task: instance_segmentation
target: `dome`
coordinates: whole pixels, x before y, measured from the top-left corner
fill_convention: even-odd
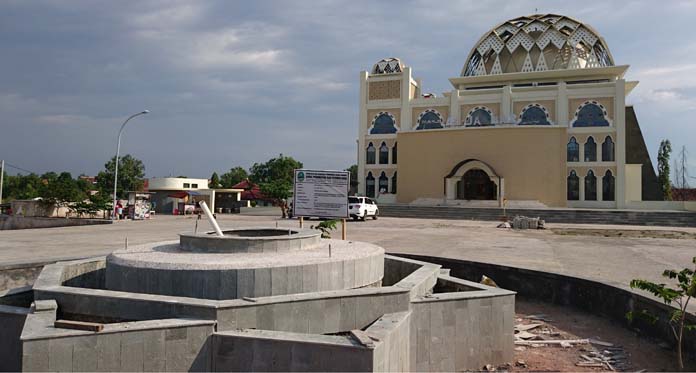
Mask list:
[[[389,57],[391,58],[386,58],[379,61],[374,65],[372,70],[372,74],[382,74],[399,73],[403,71],[403,65],[399,58]]]
[[[551,14],[537,14],[506,21],[484,34],[470,53],[462,70],[461,76],[476,76],[508,73],[587,68],[613,66],[613,59],[603,38],[591,27],[569,17]]]

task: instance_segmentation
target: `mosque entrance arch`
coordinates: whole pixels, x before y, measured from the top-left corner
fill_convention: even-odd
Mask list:
[[[498,201],[497,205],[502,206],[502,201],[504,197],[504,179],[496,173],[494,169],[489,165],[477,159],[468,159],[458,163],[444,179],[445,193],[446,200],[475,201]]]
[[[465,173],[457,183],[457,194],[456,199],[463,200],[497,200],[497,186],[490,178],[486,172],[480,169],[471,169]]]

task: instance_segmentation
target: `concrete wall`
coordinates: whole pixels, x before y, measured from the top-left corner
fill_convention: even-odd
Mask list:
[[[459,288],[458,292],[437,293],[412,301],[412,309],[410,343],[410,359],[411,369],[418,371],[446,371],[479,370],[486,364],[498,365],[513,360],[513,338],[515,313],[514,306],[515,293],[509,291],[490,287],[441,274],[439,281],[441,290],[449,291]]]
[[[43,331],[25,331],[22,336],[22,371],[210,371],[210,337],[213,332],[213,322],[206,322],[186,320],[155,320],[135,323],[109,324],[102,332],[96,333],[52,328],[48,325]],[[28,317],[56,318],[38,313]]]
[[[0,371],[18,371],[22,369],[22,345],[20,342],[20,338],[29,309],[28,308],[0,305]]]
[[[214,371],[396,371],[400,372],[409,371],[409,345],[410,311],[384,315],[364,331],[373,338],[373,346],[364,346],[348,335],[323,335],[246,329],[216,333],[213,338],[212,366]]]
[[[399,313],[386,314],[370,326],[365,331],[370,337],[376,340],[374,349],[372,371],[381,372],[408,372],[413,370],[410,364],[410,357],[409,359],[411,337],[410,339],[411,312],[401,312]]]
[[[39,275],[46,262],[37,262],[33,263],[22,263],[6,265],[0,265],[0,291],[5,291],[7,290],[25,286],[31,286]]]
[[[345,336],[326,336],[244,329],[240,331],[232,331],[217,333],[213,336],[212,368],[215,371],[371,371],[373,366],[373,350],[360,345]]]
[[[95,219],[61,218],[39,217],[9,216],[2,215],[4,216],[0,216],[0,230],[33,229],[48,228],[72,226],[97,225],[100,224],[112,224],[111,220]]]
[[[406,311],[409,307],[409,294],[407,290],[388,288],[365,288],[345,291],[324,292],[309,294],[256,298],[256,302],[248,302],[246,306],[224,307],[219,308],[217,315],[219,331],[243,328],[250,328],[291,332],[321,334],[343,332],[355,329],[363,329],[383,315],[389,313]]]
[[[537,128],[515,127],[504,128],[498,127],[490,127],[417,132],[401,132],[397,134],[399,150],[398,180],[399,184],[397,200],[402,203],[409,203],[419,198],[445,198],[444,178],[458,162],[468,159],[478,159],[490,165],[498,175],[504,177],[505,189],[505,197],[511,200],[537,200],[549,206],[561,207],[566,205],[566,165],[565,161],[566,129],[561,127]]]

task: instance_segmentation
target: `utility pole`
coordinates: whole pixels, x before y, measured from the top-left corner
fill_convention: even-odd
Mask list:
[[[2,203],[3,191],[4,171],[5,160],[0,160],[0,204]]]
[[[680,172],[681,176],[681,188],[688,188],[688,184],[687,179],[688,175],[686,159],[688,154],[685,146],[682,146],[682,148],[680,152],[681,162],[681,168]]]

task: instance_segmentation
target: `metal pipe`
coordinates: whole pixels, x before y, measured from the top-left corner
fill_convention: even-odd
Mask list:
[[[210,223],[213,227],[216,233],[219,237],[223,237],[224,235],[221,230],[219,226],[208,207],[205,201],[200,201],[199,204]]]

